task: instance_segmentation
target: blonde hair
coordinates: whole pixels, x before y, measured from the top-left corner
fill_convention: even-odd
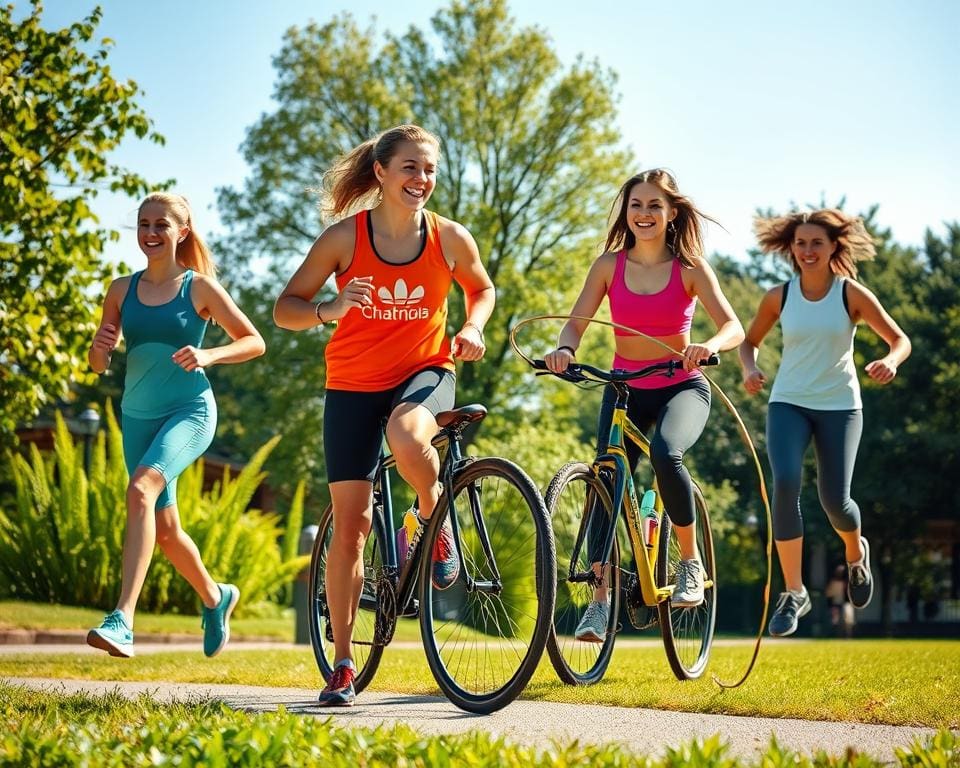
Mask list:
[[[857,279],[856,262],[874,259],[876,252],[875,242],[867,231],[861,218],[847,215],[837,209],[832,208],[803,212],[795,211],[786,215],[766,217],[756,216],[754,220],[754,229],[761,252],[781,255],[790,263],[794,271],[800,273],[800,267],[791,248],[798,225],[811,224],[819,226],[825,230],[830,241],[836,244],[836,248],[830,258],[830,267],[834,273]]]
[[[415,143],[432,143],[440,152],[440,141],[435,135],[417,125],[405,124],[389,129],[375,137],[364,142],[336,160],[329,170],[324,174],[321,202],[321,209],[325,217],[338,219],[355,209],[372,206],[380,185],[374,171],[374,160],[386,167],[397,152],[401,143],[407,141]]]
[[[636,240],[627,223],[627,206],[630,192],[635,185],[643,183],[653,183],[662,190],[672,208],[677,211],[677,215],[668,226],[667,242],[676,257],[684,266],[694,267],[703,257],[702,219],[719,224],[716,220],[697,209],[692,200],[680,192],[674,176],[668,170],[657,168],[635,174],[622,185],[611,209],[612,223],[608,232],[604,250],[609,252],[633,248]]]
[[[171,215],[180,227],[187,227],[189,231],[182,242],[178,243],[176,249],[176,261],[181,266],[209,276],[215,276],[216,270],[210,250],[195,229],[189,204],[185,197],[174,193],[166,192],[154,192],[147,195],[142,201],[138,209],[138,218],[143,206],[149,203],[158,203],[166,206]]]

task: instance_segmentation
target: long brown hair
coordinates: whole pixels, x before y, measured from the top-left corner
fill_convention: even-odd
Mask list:
[[[667,243],[678,260],[685,266],[694,267],[703,256],[702,220],[718,223],[715,219],[703,213],[693,204],[692,200],[680,192],[676,180],[670,172],[664,169],[656,168],[639,173],[631,177],[622,185],[611,209],[612,223],[607,235],[604,250],[610,252],[633,248],[636,240],[627,223],[627,209],[630,192],[635,185],[642,183],[653,183],[661,189],[672,207],[678,212],[668,227]]]
[[[326,217],[337,219],[352,210],[371,206],[379,189],[379,182],[374,171],[374,160],[386,167],[397,152],[400,144],[405,141],[416,143],[430,143],[436,146],[439,154],[440,142],[435,135],[417,125],[405,124],[388,129],[378,136],[368,140],[338,158],[324,175],[321,205],[321,209]]]
[[[138,209],[138,216],[144,205],[153,202],[166,206],[171,215],[175,220],[179,227],[187,227],[189,230],[183,241],[178,243],[176,249],[176,261],[181,266],[209,276],[215,276],[216,270],[210,250],[195,229],[189,204],[185,197],[174,193],[164,192],[153,192],[143,199]]]
[[[876,253],[875,242],[867,231],[861,218],[847,215],[835,208],[802,212],[796,211],[785,215],[768,217],[756,216],[754,220],[754,229],[760,249],[765,253],[773,253],[784,257],[791,265],[795,272],[800,273],[800,267],[791,249],[797,227],[803,224],[812,224],[820,226],[825,230],[830,241],[836,244],[836,248],[830,259],[830,267],[834,273],[857,279],[856,262],[873,259]]]

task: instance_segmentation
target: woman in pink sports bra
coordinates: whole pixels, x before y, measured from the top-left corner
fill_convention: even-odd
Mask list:
[[[666,355],[663,346],[641,336],[617,329],[614,368],[638,369],[651,362],[673,358],[682,360],[684,368],[669,379],[664,375],[648,377],[632,382],[627,414],[637,427],[651,435],[651,460],[665,508],[677,532],[681,558],[672,604],[691,607],[703,602],[703,578],[694,534],[694,500],[691,479],[682,462],[683,455],[702,434],[710,411],[710,387],[697,368],[711,354],[737,347],[744,338],[743,328],[721,290],[713,270],[703,257],[701,220],[707,219],[679,189],[673,176],[663,169],[653,169],[633,176],[623,185],[611,210],[617,214],[608,233],[604,251],[592,265],[571,314],[591,318],[607,296],[613,321],[641,332],[677,351]],[[575,633],[583,641],[604,642],[609,615],[606,585],[597,589]],[[563,372],[573,360],[588,322],[571,318],[562,328],[556,349],[544,357],[551,371]],[[691,320],[698,299],[716,325],[716,333],[702,342],[691,342]],[[601,433],[609,421],[615,397],[608,386],[600,413]],[[635,470],[640,450],[628,444],[630,467]],[[607,434],[597,435],[601,449],[606,444]],[[593,563],[598,575],[601,563]]]

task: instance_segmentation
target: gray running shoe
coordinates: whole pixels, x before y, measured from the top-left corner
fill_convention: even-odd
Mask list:
[[[868,542],[865,537],[861,536],[860,541],[864,553],[862,563],[856,564],[847,563],[848,567],[848,577],[847,594],[852,605],[859,610],[870,604],[873,592],[873,581],[870,566],[870,551]]]
[[[575,636],[577,640],[586,642],[601,643],[605,641],[609,619],[609,603],[594,600],[590,602],[585,611],[583,616],[576,629]]]
[[[696,559],[679,561],[676,576],[676,582],[671,599],[672,604],[677,607],[695,607],[701,605],[704,600],[704,592],[703,571],[700,561]]]
[[[778,637],[791,635],[796,631],[799,618],[810,612],[812,605],[808,592],[805,587],[801,596],[789,590],[780,594],[775,611],[769,622],[768,629],[771,636]]]

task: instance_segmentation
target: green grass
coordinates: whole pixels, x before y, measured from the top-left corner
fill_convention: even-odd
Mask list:
[[[633,754],[618,746],[552,743],[541,747],[518,746],[479,731],[464,735],[424,736],[403,725],[382,726],[376,729],[336,727],[328,720],[291,715],[286,712],[251,714],[231,710],[221,704],[159,704],[144,696],[132,701],[113,693],[97,696],[44,693],[0,683],[0,765],[124,766],[152,764],[245,766],[314,764],[336,767],[426,766],[467,765],[481,767],[553,766],[560,768],[579,765],[656,768],[694,765],[703,768],[732,768],[752,766],[839,767],[873,768],[881,763],[857,754],[802,756],[771,743],[763,756],[749,760],[733,759],[719,736],[687,743],[656,758]],[[951,766],[960,761],[960,741],[946,730],[932,739],[896,750],[900,766]]]
[[[960,729],[960,641],[857,640],[853,641],[803,641],[766,643],[753,673],[743,687],[723,691],[710,679],[711,672],[728,681],[737,678],[750,654],[748,646],[715,646],[707,676],[700,680],[681,683],[672,676],[660,647],[618,648],[605,680],[590,688],[572,688],[559,683],[545,658],[523,696],[528,699],[655,708],[679,711],[950,728]],[[310,648],[277,650],[235,650],[209,661],[196,651],[151,654],[120,661],[104,655],[46,654],[0,656],[0,676],[27,676],[113,680],[166,680],[176,682],[223,683],[288,687],[321,686],[321,681]],[[420,649],[389,647],[371,689],[414,694],[440,694]]]

